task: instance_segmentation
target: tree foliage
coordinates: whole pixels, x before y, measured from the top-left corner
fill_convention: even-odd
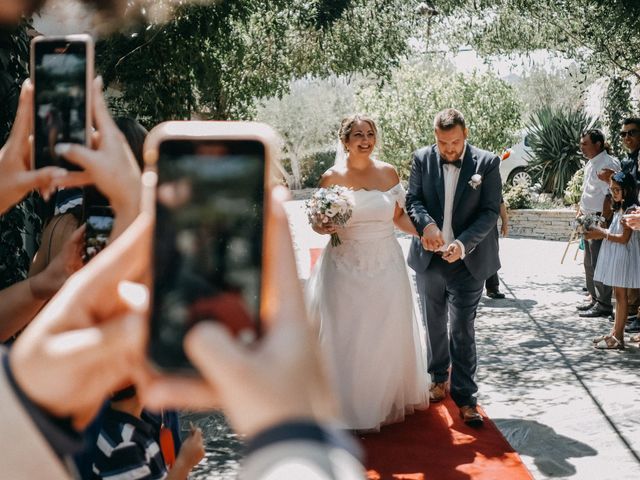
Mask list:
[[[604,101],[604,118],[609,134],[609,140],[615,154],[620,155],[623,151],[622,144],[619,133],[622,126],[622,121],[632,113],[631,96],[631,84],[627,79],[616,76],[614,76],[609,83]]]
[[[154,23],[144,19],[136,24],[101,41],[97,47],[97,64],[107,83],[120,93],[113,97],[113,106],[141,119],[149,125],[168,119],[185,119],[195,117],[210,119],[246,119],[254,115],[256,98],[285,95],[291,80],[311,75],[321,77],[362,72],[385,78],[406,52],[415,20],[414,1],[390,0],[236,0],[209,4],[184,4],[176,7],[170,20],[165,23]]]
[[[576,60],[584,67],[589,67],[599,74],[608,76],[612,73],[640,77],[637,68],[640,49],[640,2],[635,0],[435,0],[434,3],[440,14],[438,18],[443,29],[455,33],[449,36],[450,45],[471,45],[480,52],[487,55],[530,52],[537,49],[547,49]]]
[[[26,248],[25,241],[27,237],[35,242],[34,236],[38,238],[41,225],[40,217],[36,213],[37,207],[41,206],[41,198],[34,194],[10,210],[0,217],[0,289],[26,278],[31,260]],[[0,103],[2,107],[0,111],[0,145],[4,144],[10,132],[17,108],[22,82],[28,77],[29,53],[29,38],[27,33],[32,24],[25,19],[14,31],[0,30]],[[35,236],[33,229],[37,232]]]
[[[395,165],[401,176],[406,179],[409,173],[411,152],[422,146],[434,143],[433,122],[436,113],[444,108],[455,107],[464,113],[470,132],[469,141],[478,147],[496,152],[511,144],[520,125],[520,105],[511,86],[491,73],[466,76],[455,72],[449,64],[407,64],[397,70],[384,88],[379,89],[372,85],[361,90],[358,95],[359,110],[369,113],[377,119],[382,134],[381,159]]]
[[[289,93],[281,98],[271,98],[262,102],[257,111],[256,119],[268,123],[278,131],[283,141],[283,153],[286,160],[285,165],[288,175],[287,182],[291,188],[298,188],[302,185],[306,172],[314,171],[313,166],[305,164],[321,158],[325,164],[328,150],[334,150],[329,156],[334,157],[338,129],[342,118],[353,111],[355,105],[354,88],[343,79],[337,78],[322,80],[317,78],[300,80],[292,83]],[[321,151],[323,155],[315,155]]]
[[[583,106],[584,102],[583,98],[586,87],[592,83],[591,76],[583,74],[574,63],[566,68],[557,68],[549,69],[542,65],[536,64],[519,76],[511,77],[510,82],[513,86],[522,105],[522,118],[529,118],[532,113],[546,106],[547,107],[560,109],[565,108],[578,108]]]

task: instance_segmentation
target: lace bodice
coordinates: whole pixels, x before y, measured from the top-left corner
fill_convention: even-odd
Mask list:
[[[397,185],[387,191],[358,189],[353,192],[355,205],[352,216],[347,224],[340,232],[340,239],[366,240],[385,237],[393,235],[394,228],[393,219],[396,203],[404,209],[405,195],[405,190],[399,182]]]
[[[405,190],[399,182],[397,185],[387,191],[359,189],[354,191],[354,207],[352,216],[346,226],[337,232],[343,244],[332,248],[332,258],[338,268],[354,269],[369,275],[374,275],[379,271],[390,266],[398,266],[396,249],[401,249],[395,238],[393,220],[396,204],[404,208],[405,202]]]

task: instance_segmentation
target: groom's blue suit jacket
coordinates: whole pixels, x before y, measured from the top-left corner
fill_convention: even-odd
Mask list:
[[[496,226],[501,202],[501,181],[499,171],[500,159],[495,154],[467,145],[455,193],[452,218],[452,226],[454,238],[462,242],[465,247],[466,256],[463,260],[471,275],[478,280],[484,280],[495,273],[500,267],[498,252],[498,234]],[[444,215],[444,178],[437,149],[435,145],[419,149],[414,153],[406,202],[407,211],[414,225],[420,234],[428,224],[435,223],[442,231]],[[408,265],[420,274],[428,268],[434,253],[423,249],[419,238],[413,238],[408,257]],[[474,189],[469,183],[474,174],[480,175],[481,183]]]

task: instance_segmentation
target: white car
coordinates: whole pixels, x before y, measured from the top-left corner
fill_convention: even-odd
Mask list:
[[[502,182],[511,185],[525,184],[530,185],[532,180],[530,175],[526,170],[528,162],[533,154],[528,142],[528,137],[526,132],[522,132],[522,141],[505,150],[501,157],[500,172]]]

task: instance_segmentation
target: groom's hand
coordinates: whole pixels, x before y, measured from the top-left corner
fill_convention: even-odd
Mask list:
[[[423,233],[421,238],[421,242],[424,249],[428,251],[436,251],[442,247],[445,243],[442,233],[435,223],[432,223],[424,228]]]
[[[443,254],[442,258],[449,263],[453,263],[461,258],[462,252],[460,247],[457,242],[453,242],[455,243],[450,244],[446,250]]]

